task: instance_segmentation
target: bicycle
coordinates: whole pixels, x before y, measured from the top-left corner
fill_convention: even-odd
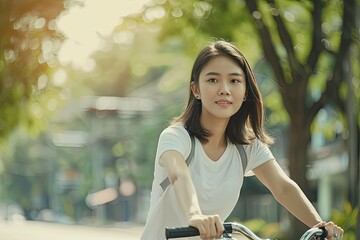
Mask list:
[[[235,239],[231,237],[233,233],[237,234],[241,234],[249,240],[272,240],[270,239],[264,239],[259,237],[247,227],[240,223],[234,222],[227,222],[223,224],[225,230],[221,239]],[[166,239],[199,236],[199,232],[197,228],[191,227],[178,227],[174,228],[166,228],[165,233]],[[311,228],[304,233],[300,239],[301,240],[314,240],[312,239],[321,240],[325,240],[327,235],[327,230],[324,228]]]

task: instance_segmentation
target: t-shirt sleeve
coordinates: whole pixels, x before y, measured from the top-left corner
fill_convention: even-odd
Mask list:
[[[170,150],[174,150],[180,152],[184,157],[184,159],[186,159],[190,153],[191,143],[190,137],[186,129],[182,126],[173,125],[175,126],[170,126],[165,129],[160,135],[158,145],[158,150],[157,155],[160,157],[163,152]]]
[[[255,140],[252,144],[244,146],[248,161],[247,166],[245,172],[245,176],[253,176],[254,174],[251,170],[266,162],[270,160],[275,159],[273,155],[268,146],[259,140]]]

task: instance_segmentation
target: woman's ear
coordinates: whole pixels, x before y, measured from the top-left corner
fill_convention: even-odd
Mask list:
[[[244,103],[247,99],[247,93],[245,93],[243,100]]]
[[[191,82],[191,90],[193,94],[195,97],[195,98],[200,99],[200,94],[197,84],[195,82]]]

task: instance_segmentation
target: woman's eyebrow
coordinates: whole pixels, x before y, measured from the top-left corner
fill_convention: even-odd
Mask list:
[[[235,76],[242,76],[244,75],[240,72],[236,72],[232,73],[228,74],[228,75]]]
[[[227,75],[234,76],[242,76],[244,75],[240,72],[233,72],[235,73],[230,73]],[[222,75],[220,73],[216,72],[209,72],[205,74],[205,76],[212,75]]]
[[[209,72],[205,74],[205,76],[212,75],[220,75],[220,73],[214,72]]]

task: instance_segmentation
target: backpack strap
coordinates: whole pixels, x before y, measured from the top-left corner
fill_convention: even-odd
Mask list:
[[[243,169],[243,174],[245,177],[245,173],[248,161],[246,153],[243,145],[241,144],[236,144],[236,147],[240,155],[241,159],[241,161]]]
[[[236,147],[240,155],[243,169],[243,173],[245,176],[245,172],[247,165],[247,156],[245,152],[244,147],[242,144],[236,144]],[[193,159],[195,146],[195,137],[192,135],[190,135],[191,141],[191,148],[190,153],[189,155],[185,161],[187,166],[191,165],[190,164]],[[162,188],[164,192],[168,185],[169,187],[170,181],[168,177],[167,178],[163,180],[160,184],[161,188],[162,186]]]

